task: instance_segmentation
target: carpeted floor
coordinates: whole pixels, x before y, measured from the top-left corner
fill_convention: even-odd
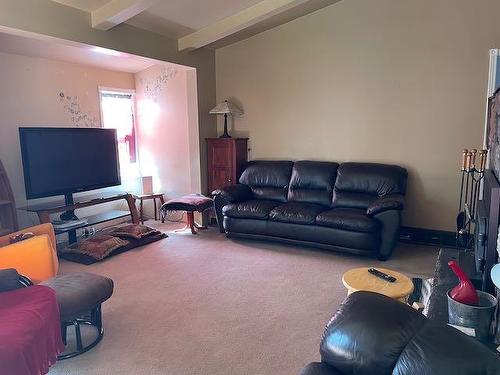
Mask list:
[[[341,279],[343,272],[354,267],[372,265],[395,269],[411,276],[432,276],[438,248],[400,245],[391,260],[384,262],[359,257],[261,242],[237,241],[229,240],[213,228],[198,235],[170,233],[178,224],[149,223],[166,231],[170,238],[117,256],[95,265],[87,266],[61,261],[61,273],[80,271],[93,272],[109,276],[115,281],[115,293],[103,306],[105,336],[99,345],[84,355],[56,363],[49,374],[113,374],[232,375],[236,374],[275,375],[296,375],[307,362],[319,359],[318,346],[323,327],[346,295]]]

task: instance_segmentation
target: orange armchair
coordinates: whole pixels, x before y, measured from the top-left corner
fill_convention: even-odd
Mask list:
[[[15,269],[21,274],[30,278],[33,283],[37,284],[53,277],[57,274],[59,265],[57,256],[55,235],[53,227],[50,223],[46,223],[29,228],[23,230],[0,238],[0,269],[11,268]],[[22,241],[16,243],[10,244],[10,238],[18,233],[25,233],[30,232],[35,233],[35,237]]]

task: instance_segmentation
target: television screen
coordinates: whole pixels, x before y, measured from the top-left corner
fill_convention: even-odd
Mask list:
[[[27,199],[38,198],[77,192],[119,185],[121,184],[118,154],[117,138],[115,129],[88,128],[53,128],[21,127],[19,131],[25,183]]]

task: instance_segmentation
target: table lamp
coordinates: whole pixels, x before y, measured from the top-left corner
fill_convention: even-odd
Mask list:
[[[227,120],[228,114],[235,115],[242,115],[243,111],[233,104],[227,100],[225,100],[225,101],[219,104],[215,107],[208,113],[213,114],[223,114],[224,116],[224,131],[220,138],[231,138],[231,137],[228,133],[227,124]]]

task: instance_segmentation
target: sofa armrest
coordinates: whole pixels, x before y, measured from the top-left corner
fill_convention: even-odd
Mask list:
[[[224,233],[222,208],[226,205],[243,201],[251,199],[253,195],[251,190],[249,186],[241,184],[235,185],[229,185],[219,189],[213,191],[212,193],[214,200],[214,205],[216,216],[220,232]]]
[[[379,260],[387,260],[391,255],[399,239],[400,228],[401,224],[401,210],[387,210],[378,213],[372,217],[381,224],[380,241],[379,252],[377,256]]]
[[[244,201],[252,198],[252,192],[249,186],[241,184],[235,185],[229,185],[219,189],[213,191],[212,194],[214,196],[220,196],[230,203],[234,203]]]
[[[388,210],[402,210],[404,207],[404,196],[399,194],[392,194],[390,195],[382,196],[370,204],[367,210],[367,215],[372,216]]]

